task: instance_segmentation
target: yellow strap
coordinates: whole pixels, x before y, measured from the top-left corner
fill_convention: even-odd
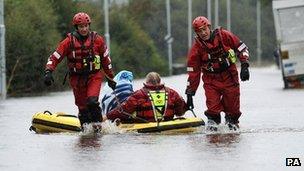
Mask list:
[[[98,70],[102,67],[100,66],[101,60],[99,55],[95,55],[94,60],[93,62],[96,70]]]
[[[230,59],[231,63],[236,63],[237,57],[236,59],[236,55],[233,49],[229,49],[228,52],[228,59]]]
[[[161,111],[165,111],[164,110],[166,107],[167,100],[166,96],[166,92],[164,91],[149,91],[149,94],[153,109],[154,115],[155,115],[155,119],[160,120],[164,119],[163,118],[163,113],[159,112]]]

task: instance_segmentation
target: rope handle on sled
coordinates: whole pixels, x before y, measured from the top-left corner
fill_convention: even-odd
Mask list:
[[[197,117],[194,111],[192,110],[194,109],[188,109],[191,111],[195,118],[197,118]],[[204,126],[205,124],[205,123],[203,119],[202,120]]]
[[[192,110],[194,109],[188,109],[191,111],[195,118],[197,117],[194,111]]]
[[[47,114],[46,113],[50,115],[51,115],[53,114],[49,111],[47,110],[43,112],[43,114]]]
[[[58,112],[56,117],[62,116],[67,117],[71,117],[78,118],[78,117],[74,115],[64,114],[58,114]],[[45,114],[54,115],[49,111],[47,110],[42,113]]]
[[[65,117],[69,117],[78,118],[78,117],[74,115],[64,114],[57,114],[57,117],[61,116]]]

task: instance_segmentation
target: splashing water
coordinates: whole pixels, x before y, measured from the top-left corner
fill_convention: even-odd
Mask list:
[[[120,134],[125,132],[124,130],[120,129],[117,125],[115,121],[113,122],[107,120],[101,123],[96,123],[84,124],[83,126],[83,130],[82,134],[86,135],[87,134],[97,133],[104,134],[115,134],[119,133]]]
[[[214,125],[212,126],[216,127],[217,131],[213,131],[209,129],[208,130],[206,125],[206,128],[205,126],[204,133],[208,135],[211,134],[235,134],[233,133],[237,134],[241,133],[241,129],[233,130],[229,129],[228,125],[224,124],[221,124],[217,125],[216,126]]]

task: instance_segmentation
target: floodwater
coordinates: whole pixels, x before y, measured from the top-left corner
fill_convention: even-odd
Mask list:
[[[303,108],[304,90],[283,90],[283,85],[281,77],[281,72],[274,67],[266,68],[251,68],[251,81],[241,83],[241,107],[243,114],[240,120],[241,130],[239,134],[229,134],[222,132],[218,134],[206,134],[203,128],[194,133],[188,134],[164,134],[160,133],[150,134],[128,133],[118,133],[114,131],[102,134],[85,134],[81,133],[67,134],[38,134],[29,131],[32,115],[36,112],[47,110],[54,112],[59,111],[76,114],[72,92],[51,93],[45,96],[39,97],[11,98],[0,102],[0,170],[46,170],[159,170],[277,170],[304,170],[303,166],[286,166],[286,158],[299,158],[302,165],[304,165],[304,119]],[[174,88],[185,97],[184,92],[186,84],[186,75],[163,78],[167,86]],[[195,113],[206,120],[203,115],[205,99],[201,85],[195,97]],[[135,90],[141,87],[143,80],[136,80],[134,84]],[[191,112],[185,115],[191,116]]]

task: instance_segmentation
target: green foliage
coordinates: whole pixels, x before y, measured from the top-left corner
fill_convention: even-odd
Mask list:
[[[132,0],[129,5],[127,11],[130,17],[128,18],[137,22],[144,31],[152,38],[156,45],[158,50],[163,57],[164,59],[167,55],[166,43],[164,39],[167,33],[166,20],[165,1],[159,0],[153,0],[155,1],[147,0]]]
[[[8,88],[8,94],[12,95],[25,94],[33,92],[40,92],[43,90],[42,85],[43,65],[44,67],[47,58],[46,54],[50,53],[55,44],[55,40],[59,39],[59,35],[56,29],[55,30],[57,20],[57,16],[55,15],[50,3],[48,1],[40,0],[29,0],[25,1],[19,0],[7,0],[5,3],[6,12],[5,21],[7,29],[6,34],[6,48],[7,74],[10,81],[11,79],[10,85]],[[16,66],[14,71],[14,66]]]
[[[121,9],[118,8],[111,11],[111,21],[112,21],[110,26],[111,30],[111,35],[116,35],[111,37],[111,55],[114,68],[117,71],[124,69],[132,71],[136,77],[141,77],[147,74],[148,72],[153,71],[159,72],[162,75],[166,73],[166,65],[163,59],[161,59],[152,40],[150,38],[139,26],[139,25],[126,15],[121,15],[116,11]],[[123,22],[127,20],[129,22]]]
[[[71,23],[72,23],[72,19],[74,15],[74,14],[78,12],[76,6],[76,2],[69,0],[48,0],[52,3],[52,7],[58,19],[56,25],[58,30],[61,34],[62,38],[63,36],[64,38],[69,31],[74,29]]]

